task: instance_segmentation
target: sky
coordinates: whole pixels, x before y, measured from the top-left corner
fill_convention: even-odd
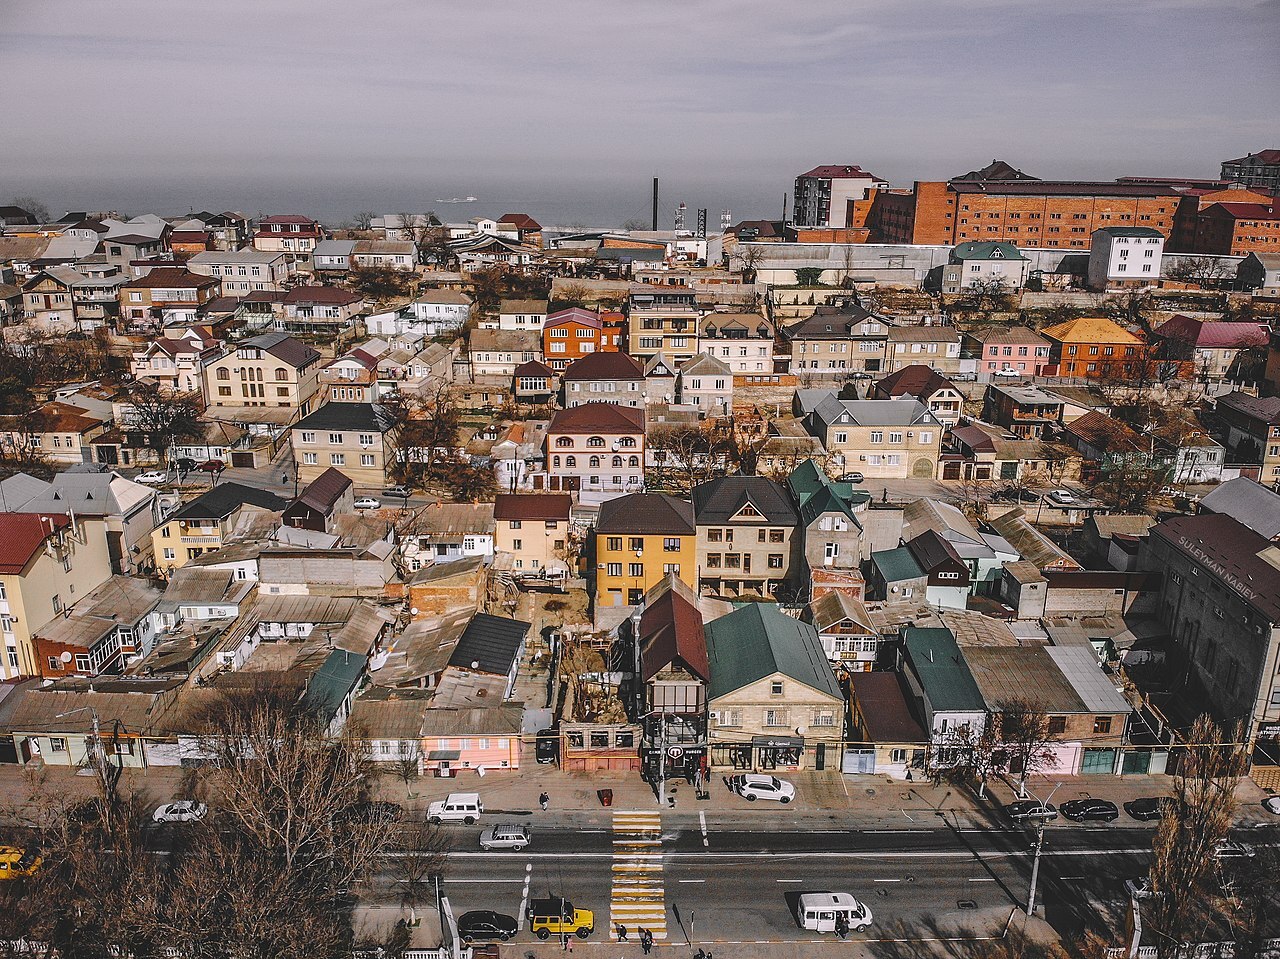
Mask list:
[[[451,218],[525,211],[544,221],[606,225],[649,216],[650,177],[662,178],[664,226],[676,201],[733,212],[734,218],[777,217],[795,175],[821,163],[855,163],[898,186],[960,174],[999,158],[1042,178],[1108,179],[1123,175],[1217,176],[1221,160],[1280,145],[1273,104],[1280,85],[1280,0],[1075,0],[1050,3],[1043,0],[613,0],[0,0],[0,200],[34,194],[52,208],[177,213],[193,208],[302,213],[337,220],[364,209],[382,212],[438,208],[440,199],[476,194],[480,203],[448,207]]]

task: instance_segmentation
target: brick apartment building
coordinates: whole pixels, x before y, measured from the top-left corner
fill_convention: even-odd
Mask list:
[[[1224,161],[1221,167],[1221,178],[1244,184],[1245,186],[1273,191],[1280,190],[1280,149],[1269,149],[1235,159]]]
[[[938,245],[952,245],[972,241],[1008,241],[1024,248],[1088,248],[1092,232],[1109,226],[1148,226],[1169,237],[1180,198],[1177,188],[1158,183],[1053,181],[981,178],[985,170],[947,181],[916,182],[910,192],[876,192],[866,221],[873,242]]]
[[[1280,204],[1273,202],[1264,203],[1221,202],[1212,204],[1200,214],[1194,248],[1200,253],[1242,256],[1251,253],[1280,253]]]

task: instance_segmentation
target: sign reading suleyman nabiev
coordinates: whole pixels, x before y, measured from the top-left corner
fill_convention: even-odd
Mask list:
[[[1202,566],[1214,572],[1222,580],[1244,598],[1250,601],[1258,597],[1257,592],[1244,581],[1230,571],[1222,564],[1213,558],[1193,540],[1186,536],[1178,536],[1178,542],[1180,547],[1190,555],[1197,559]]]

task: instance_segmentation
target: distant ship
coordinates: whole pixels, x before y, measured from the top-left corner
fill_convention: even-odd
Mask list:
[[[478,201],[478,198],[474,196],[469,196],[465,197],[457,197],[445,199],[438,198],[433,202],[442,203],[466,203]]]

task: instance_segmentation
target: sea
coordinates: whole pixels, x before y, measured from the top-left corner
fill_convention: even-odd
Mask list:
[[[351,177],[244,179],[229,176],[167,177],[142,176],[125,180],[0,176],[0,204],[12,197],[32,196],[44,203],[56,218],[66,211],[114,212],[131,216],[149,212],[168,217],[195,211],[237,211],[253,216],[290,213],[311,216],[334,228],[352,220],[357,213],[434,212],[444,222],[464,222],[474,217],[527,212],[547,230],[618,228],[628,225],[645,230],[651,226],[652,180],[608,182],[513,181],[499,178],[434,180],[430,177],[367,178]],[[684,227],[694,230],[699,208],[707,210],[708,232],[719,232],[723,219],[779,219],[783,213],[783,193],[791,184],[680,180],[660,181],[658,229],[673,229],[679,204],[684,203]]]

